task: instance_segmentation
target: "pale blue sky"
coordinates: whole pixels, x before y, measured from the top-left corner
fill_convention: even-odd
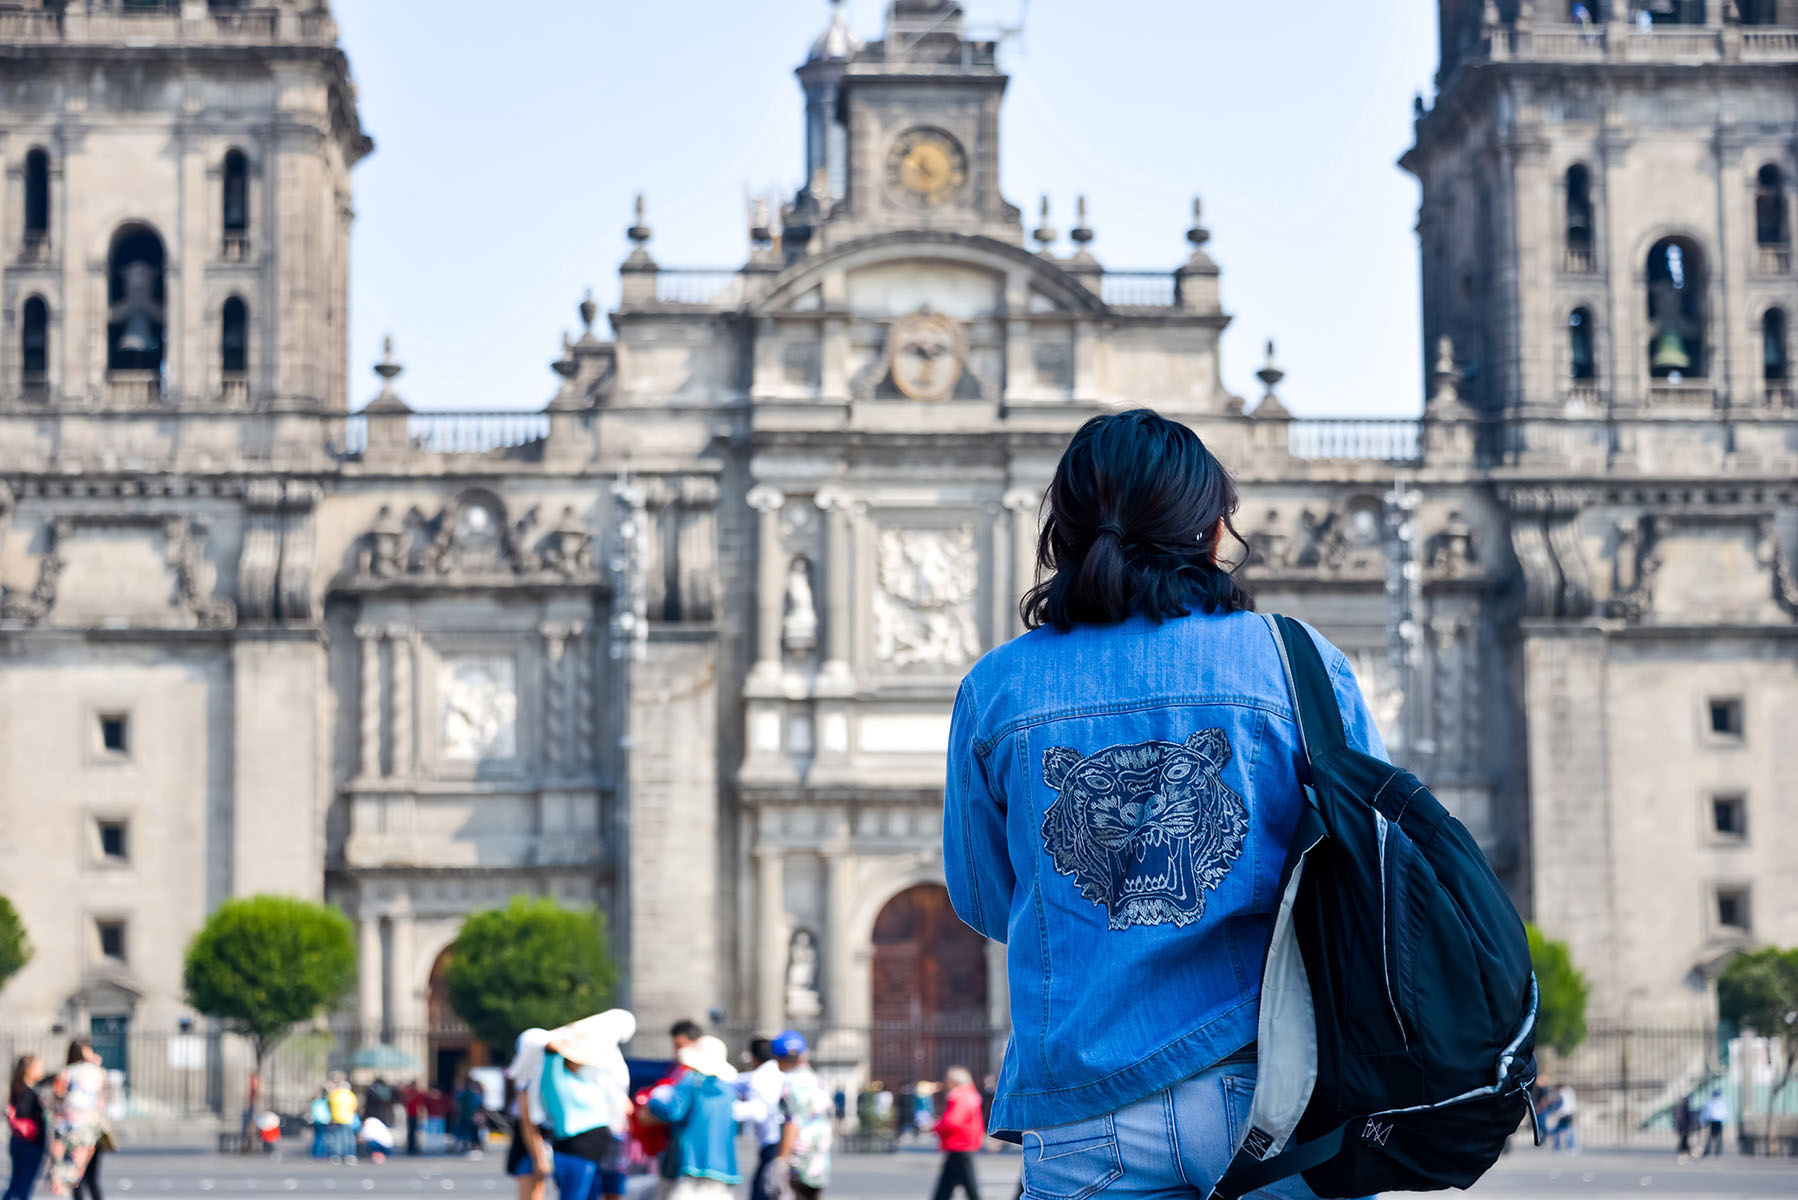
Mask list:
[[[792,72],[829,16],[823,0],[334,0],[375,153],[357,169],[352,279],[351,397],[359,407],[379,386],[369,369],[389,331],[406,368],[400,390],[417,409],[539,407],[557,383],[548,369],[587,286],[607,310],[615,301],[632,193],[646,193],[655,257],[665,265],[735,266],[747,253],[743,188],[789,194],[801,177],[802,97]],[[1421,399],[1415,182],[1393,164],[1410,140],[1411,97],[1434,73],[1435,5],[1428,0],[1280,5],[1254,0],[1032,0],[1024,34],[1004,55],[1012,78],[1005,107],[1002,178],[1006,196],[1033,218],[1039,193],[1050,194],[1055,224],[1066,233],[1076,193],[1087,195],[1096,255],[1110,268],[1171,268],[1184,258],[1189,197],[1202,195],[1227,309],[1236,317],[1224,339],[1224,380],[1239,395],[1258,396],[1262,341],[1277,339],[1287,403],[1301,414],[1415,412]],[[968,0],[971,24],[1015,22],[1021,0]],[[866,38],[879,36],[885,0],[848,0],[852,24]]]

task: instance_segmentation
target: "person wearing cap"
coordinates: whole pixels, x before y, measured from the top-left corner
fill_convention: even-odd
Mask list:
[[[687,1070],[678,1083],[658,1085],[647,1101],[650,1112],[673,1128],[674,1138],[670,1151],[676,1156],[676,1179],[669,1194],[670,1200],[727,1200],[740,1179],[736,1149],[739,1119],[753,1104],[739,1099],[734,1085],[738,1076],[723,1042],[710,1034],[679,1050],[678,1060]]]
[[[836,1108],[831,1095],[808,1063],[806,1040],[798,1032],[789,1030],[773,1039],[772,1050],[783,1071],[781,1105],[786,1120],[778,1158],[788,1164],[791,1187],[797,1200],[818,1200],[829,1180]]]
[[[612,1199],[625,1195],[628,1164],[629,1073],[619,1046],[635,1035],[635,1017],[625,1010],[615,1009],[549,1031],[539,1085],[552,1136],[551,1171],[563,1200],[588,1200],[600,1194]]]

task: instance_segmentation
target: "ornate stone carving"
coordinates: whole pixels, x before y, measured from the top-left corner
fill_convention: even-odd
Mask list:
[[[1657,525],[1652,515],[1644,514],[1631,521],[1619,522],[1615,529],[1615,547],[1612,558],[1612,581],[1611,595],[1605,607],[1606,615],[1635,623],[1645,620],[1653,611],[1653,585],[1661,560]]]
[[[1255,565],[1271,567],[1286,567],[1292,565],[1294,550],[1291,534],[1284,525],[1278,510],[1270,507],[1266,511],[1262,524],[1250,537],[1251,553]]]
[[[561,516],[545,543],[541,559],[541,566],[566,578],[589,573],[592,568],[591,557],[593,537],[577,516],[574,507],[566,505]]]
[[[289,481],[284,490],[283,506],[285,515],[278,580],[279,616],[288,622],[309,622],[317,616],[312,584],[312,572],[315,537],[314,513],[322,497],[322,490],[316,483]]]
[[[65,518],[50,521],[45,530],[46,547],[38,562],[38,573],[30,591],[22,597],[9,588],[0,589],[0,618],[21,622],[29,626],[39,624],[55,606],[59,577],[66,563],[59,547],[68,535],[70,524]]]
[[[364,536],[357,558],[357,577],[364,585],[408,579],[440,579],[452,584],[491,586],[507,582],[550,584],[573,581],[594,575],[593,536],[571,505],[565,506],[554,528],[538,537],[539,508],[535,505],[510,522],[500,499],[483,490],[471,490],[452,500],[433,517],[414,506],[402,521],[384,504]],[[289,542],[301,527],[290,523]]]
[[[1555,616],[1560,580],[1541,518],[1517,512],[1510,523],[1513,548],[1522,572],[1523,590],[1522,607],[1524,616],[1536,619]]]
[[[1569,514],[1550,518],[1548,525],[1548,540],[1561,574],[1559,615],[1574,618],[1590,615],[1594,606],[1594,594],[1590,571],[1585,560],[1580,538],[1577,515]]]
[[[236,610],[231,600],[211,598],[203,552],[204,539],[208,529],[207,523],[182,517],[170,517],[164,523],[165,557],[175,581],[177,607],[200,628],[227,628],[235,624]]]
[[[441,664],[439,691],[441,752],[444,759],[457,762],[472,763],[516,757],[517,694],[514,661],[505,655],[463,655],[446,657]]]
[[[938,401],[951,398],[962,376],[967,355],[966,339],[958,322],[945,315],[922,309],[898,319],[892,327],[888,340],[887,367],[894,385],[903,395],[915,400]]]
[[[1347,552],[1347,545],[1338,521],[1339,514],[1333,510],[1327,511],[1320,516],[1307,507],[1299,516],[1300,536],[1299,544],[1291,559],[1294,565],[1305,568],[1335,569],[1341,566]]]
[[[1478,566],[1472,528],[1458,510],[1450,512],[1444,524],[1427,542],[1426,565],[1431,572],[1447,578],[1461,578],[1474,573]]]
[[[973,604],[979,581],[979,563],[973,526],[965,525],[955,529],[881,529],[877,535],[874,610],[875,655],[882,664],[897,667],[927,666],[954,667],[968,663],[979,655],[979,639]]]
[[[1774,519],[1769,515],[1759,522],[1758,559],[1770,572],[1773,599],[1781,610],[1793,616],[1798,616],[1798,575],[1779,541]]]
[[[240,616],[247,620],[272,620],[276,614],[276,589],[280,555],[280,513],[282,490],[279,480],[252,480],[246,484],[244,495],[247,520],[238,566],[238,600]]]
[[[789,950],[789,959],[786,974],[785,1003],[788,1018],[798,1025],[818,1018],[822,1011],[821,997],[817,988],[818,964],[817,938],[809,929],[799,928],[793,933]]]
[[[810,653],[816,646],[818,623],[809,560],[803,556],[797,556],[790,562],[786,576],[782,632],[783,647],[789,652],[802,655]]]
[[[406,528],[394,514],[390,505],[381,505],[373,525],[365,535],[361,559],[361,573],[377,579],[392,579],[404,573],[407,567],[404,550]]]

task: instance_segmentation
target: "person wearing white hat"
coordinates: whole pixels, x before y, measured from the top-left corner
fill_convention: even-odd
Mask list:
[[[636,1021],[630,1012],[616,1008],[552,1030],[546,1039],[539,1088],[553,1138],[551,1171],[564,1200],[589,1200],[599,1194],[618,1199],[625,1193],[628,1164],[629,1073],[619,1047],[635,1035]]]
[[[722,1040],[708,1035],[679,1051],[678,1060],[688,1070],[677,1083],[660,1085],[649,1095],[649,1111],[674,1129],[673,1151],[677,1156],[677,1176],[669,1195],[670,1200],[728,1200],[740,1178],[736,1149],[740,1102],[732,1085],[738,1076]]]

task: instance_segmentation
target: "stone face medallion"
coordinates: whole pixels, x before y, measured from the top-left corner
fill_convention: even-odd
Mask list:
[[[901,317],[893,326],[889,339],[889,365],[894,384],[901,393],[915,400],[938,401],[951,397],[961,376],[966,355],[966,341],[959,324],[950,317],[924,309]]]

